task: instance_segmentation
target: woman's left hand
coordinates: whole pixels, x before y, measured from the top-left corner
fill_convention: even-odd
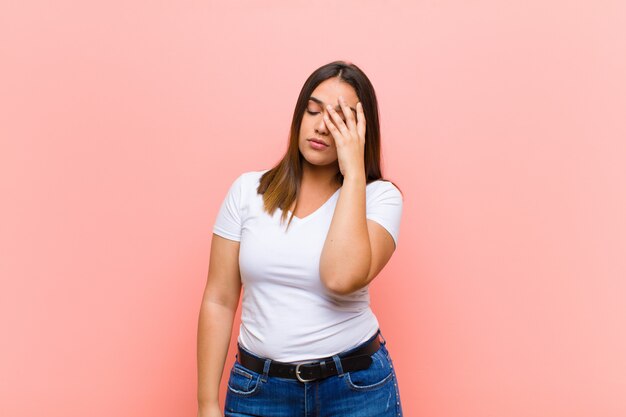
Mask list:
[[[356,106],[357,118],[356,123],[352,111],[345,101],[342,96],[339,96],[339,103],[346,119],[347,126],[331,105],[327,105],[327,109],[332,118],[332,122],[325,113],[324,120],[334,138],[340,171],[344,177],[365,174],[364,159],[364,154],[366,123],[361,103],[359,101]]]

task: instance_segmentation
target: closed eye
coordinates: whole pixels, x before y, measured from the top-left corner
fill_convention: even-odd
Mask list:
[[[321,112],[314,112],[307,109],[306,112],[312,115],[316,115],[320,113]],[[344,121],[345,123],[345,119],[344,117],[339,117]]]

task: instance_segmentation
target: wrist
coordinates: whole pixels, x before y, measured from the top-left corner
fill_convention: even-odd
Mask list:
[[[217,405],[219,405],[219,401],[216,397],[215,399],[210,399],[198,401],[198,409],[201,410],[208,409],[213,407]]]
[[[351,183],[350,182],[358,184],[367,182],[366,181],[366,177],[365,173],[363,168],[363,170],[359,170],[358,172],[348,172],[344,175],[343,176],[343,180],[344,184],[347,182]]]

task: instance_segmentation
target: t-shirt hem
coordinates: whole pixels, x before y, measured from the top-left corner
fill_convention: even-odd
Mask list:
[[[380,225],[389,233],[392,238],[394,242],[395,247],[393,248],[397,248],[397,242],[398,240],[396,236],[391,232],[389,227],[384,224],[381,220],[375,217],[367,217],[367,219],[374,221]]]
[[[240,236],[234,235],[230,233],[217,229],[213,229],[213,233],[220,236],[225,238],[231,240],[239,242],[240,240]]]

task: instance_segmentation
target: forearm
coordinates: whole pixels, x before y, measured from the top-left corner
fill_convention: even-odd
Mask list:
[[[322,251],[320,262],[320,273],[321,279],[325,286],[331,290],[342,293],[348,293],[361,287],[365,282],[369,271],[371,260],[371,250],[366,218],[366,179],[364,174],[345,177],[340,194]]]
[[[198,387],[198,404],[200,408],[211,403],[218,403],[219,388],[230,341],[235,311],[223,305],[211,302],[203,301],[199,317],[197,341]]]

